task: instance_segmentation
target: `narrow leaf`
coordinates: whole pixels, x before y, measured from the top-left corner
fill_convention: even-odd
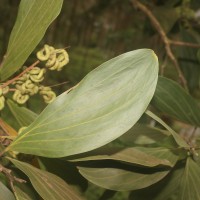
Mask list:
[[[72,157],[66,158],[69,159],[71,160],[69,161],[80,161],[99,160],[112,160],[121,161],[138,165],[140,165],[148,167],[153,167],[162,165],[171,166],[173,165],[167,160],[163,158],[164,159],[160,159],[148,154],[148,151],[144,152],[136,148],[120,148],[104,147],[106,148],[101,148],[90,152]]]
[[[0,126],[8,136],[15,137],[18,135],[16,130],[14,129],[2,119],[0,117]]]
[[[189,148],[189,145],[184,141],[186,140],[184,140],[172,129],[161,119],[153,113],[151,111],[147,110],[145,113],[156,121],[162,125],[171,133],[178,145],[181,147]]]
[[[37,199],[33,199],[33,198],[28,195],[30,194],[28,194],[19,187],[18,186],[14,186],[15,191],[15,195],[17,199],[18,200],[35,200]]]
[[[200,126],[200,111],[199,113],[200,108],[196,101],[178,84],[175,82],[169,79],[163,77],[159,77],[158,82],[153,100],[152,99],[152,104],[161,111],[166,114],[184,122],[197,126]]]
[[[60,96],[42,112],[38,118],[9,146],[7,150],[12,150],[24,153],[50,157],[62,157],[85,152],[95,149],[108,143],[120,136],[133,126],[145,111],[154,93],[157,81],[158,67],[158,62],[156,57],[152,50],[146,49],[141,49],[123,54],[106,62],[94,70],[85,77],[74,90],[69,93],[64,93]]]
[[[54,1],[50,0],[34,0],[30,1],[26,0],[21,0],[18,13],[17,19],[11,34],[6,55],[4,60],[1,66],[0,73],[0,80],[3,81],[8,78],[22,66],[28,57],[45,34],[46,30],[52,21],[56,18],[60,11],[62,6],[63,0],[58,0]]]
[[[29,178],[32,184],[35,189],[41,196],[44,200],[81,200],[81,198],[76,194],[75,193],[69,185],[60,178],[57,176],[46,171],[43,171],[34,167],[31,165],[14,159],[8,158],[14,165],[26,174]]]
[[[24,107],[20,106],[12,101],[13,100],[7,100],[7,104],[11,112],[21,127],[30,125],[37,117],[37,114],[30,110]]]

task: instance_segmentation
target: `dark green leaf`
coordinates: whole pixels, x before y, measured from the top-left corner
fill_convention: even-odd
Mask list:
[[[0,181],[0,200],[15,200],[15,198],[12,192]]]
[[[62,6],[63,0],[58,0],[54,1],[50,0],[35,0],[29,1],[25,0],[21,0],[18,14],[16,22],[11,34],[5,58],[1,66],[0,75],[0,79],[3,81],[8,78],[22,66],[28,57],[45,34],[46,30],[52,21],[56,18],[60,11]]]
[[[43,171],[34,167],[31,165],[14,159],[8,158],[14,165],[26,174],[29,178],[32,184],[35,189],[41,196],[44,200],[81,200],[82,198],[77,195],[67,183],[57,176],[46,171]]]
[[[86,152],[95,149],[108,143],[120,136],[133,126],[145,111],[154,93],[157,81],[158,63],[156,56],[152,50],[146,49],[141,49],[123,54],[106,62],[94,70],[85,77],[74,90],[69,93],[64,93],[61,95],[41,113],[39,117],[24,131],[16,139],[7,149],[25,153],[49,157],[61,157]]]
[[[112,162],[111,164],[105,161],[99,162],[95,161],[91,162],[92,161],[88,162],[87,166],[79,166],[78,168],[81,174],[82,175],[89,181],[99,186],[107,189],[119,191],[134,190],[144,188],[157,182],[166,176],[169,172],[170,171],[166,169],[148,168],[141,168],[129,165],[121,164]]]
[[[37,114],[28,109],[24,107],[20,106],[12,101],[13,100],[7,100],[7,104],[11,112],[21,127],[30,125],[37,117]]]
[[[169,115],[177,119],[196,126],[200,126],[200,111],[199,113],[200,108],[195,100],[188,94],[186,92],[182,87],[175,82],[169,79],[163,77],[159,77],[157,87],[152,102],[153,105],[164,113]]]
[[[180,166],[176,169],[165,179],[160,183],[148,188],[148,190],[146,190],[136,191],[132,193],[130,200],[147,200],[145,199],[152,200],[169,200],[173,199],[184,200],[199,200],[200,198],[200,189],[199,191],[200,178],[199,174],[200,172],[200,168],[195,162],[195,161],[188,157],[187,161],[186,166]]]

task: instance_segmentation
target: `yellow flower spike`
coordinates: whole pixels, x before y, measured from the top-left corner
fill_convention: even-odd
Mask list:
[[[52,91],[50,87],[41,86],[40,88],[40,92],[39,92],[41,96],[42,94],[43,100],[44,98],[45,103],[50,104],[48,103],[54,102],[52,101],[56,98],[56,94]]]
[[[24,95],[18,90],[17,89],[13,95],[13,101],[14,99],[17,103],[22,104],[23,104],[29,99],[29,95],[25,94],[27,95]]]
[[[27,93],[27,91],[26,82],[21,85],[21,89],[19,89],[22,95],[23,94]]]
[[[40,71],[41,69],[39,67],[35,67],[29,71],[29,74],[32,75],[37,75]]]
[[[55,64],[56,60],[56,53],[54,52],[53,51],[45,65],[48,69],[49,68]]]
[[[53,70],[51,71],[56,70],[57,70],[57,69],[59,66],[59,62],[56,60],[55,64],[53,66],[49,67],[49,70]]]
[[[19,97],[18,95],[17,102],[17,103],[22,104],[23,104],[29,99],[29,95],[20,95]]]
[[[53,48],[48,45],[44,45],[44,48],[37,52],[36,57],[37,55],[38,60],[43,61],[44,61],[48,60],[52,50],[52,49]]]
[[[45,102],[46,103],[48,104],[54,101],[56,97],[56,94],[52,91],[47,91],[49,92],[45,92],[47,93],[42,95]]]
[[[2,91],[4,95],[8,93],[9,91],[9,86],[7,86],[3,88]]]
[[[0,96],[0,110],[2,110],[4,108],[5,104],[5,97],[4,96]]]
[[[0,96],[4,95],[3,94],[3,89],[4,88],[0,87]]]
[[[16,90],[13,95],[13,100],[16,101],[17,101],[17,100],[21,94],[20,90]]]
[[[33,87],[35,86],[31,80],[27,80],[25,83],[26,88],[29,89],[35,88]]]
[[[38,69],[34,70],[31,74],[30,72],[30,78],[33,82],[38,83],[43,81],[45,72],[46,72],[46,69],[40,69],[40,67],[38,71]]]
[[[58,71],[62,70],[62,69],[65,65],[69,63],[69,56],[67,52],[63,49],[59,51],[59,55],[58,55],[57,59],[59,62],[59,68],[57,69]]]

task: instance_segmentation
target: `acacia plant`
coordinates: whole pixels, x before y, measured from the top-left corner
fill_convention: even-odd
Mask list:
[[[79,200],[88,198],[86,194],[88,182],[106,190],[101,199],[107,199],[106,195],[113,196],[115,192],[126,191],[130,196],[126,198],[137,200],[148,199],[158,200],[169,199],[189,199],[198,200],[200,196],[198,188],[200,177],[198,138],[183,138],[162,120],[149,110],[154,107],[158,109],[164,113],[186,123],[196,126],[200,125],[200,116],[199,107],[195,100],[179,85],[173,81],[163,77],[158,77],[158,58],[151,49],[139,49],[122,54],[100,65],[83,78],[77,85],[56,97],[51,88],[43,84],[44,76],[51,70],[61,71],[69,61],[68,52],[63,48],[58,48],[46,44],[41,50],[38,46],[34,64],[25,67],[25,62],[41,40],[47,28],[60,12],[63,0],[37,0],[31,1],[21,0],[17,18],[11,34],[6,54],[1,64],[0,73],[0,107],[1,113],[0,124],[1,128],[0,161],[0,199],[5,200],[36,200],[40,199],[49,200]],[[41,113],[37,114],[27,108],[26,103],[36,94],[40,94],[48,105]],[[150,119],[156,121],[160,124],[159,128],[151,127],[145,122]],[[148,120],[140,120],[141,117]]]

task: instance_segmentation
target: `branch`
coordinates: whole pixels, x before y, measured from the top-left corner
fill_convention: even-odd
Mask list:
[[[185,42],[179,41],[169,40],[169,43],[172,45],[178,46],[182,46],[194,48],[200,48],[200,44],[191,43],[189,42]]]
[[[16,177],[11,174],[13,172],[11,170],[6,168],[0,164],[0,172],[1,172],[8,178],[10,186],[14,193],[14,191],[15,191],[13,182],[14,183],[15,182],[22,183],[26,183],[26,181],[22,179]]]
[[[168,56],[173,63],[175,67],[182,85],[187,91],[187,82],[181,70],[177,60],[174,55],[171,49],[171,43],[159,22],[150,10],[144,5],[137,0],[131,0],[131,2],[135,8],[137,8],[145,14],[150,20],[152,25],[158,33],[160,35],[161,39],[164,44],[167,56]]]

